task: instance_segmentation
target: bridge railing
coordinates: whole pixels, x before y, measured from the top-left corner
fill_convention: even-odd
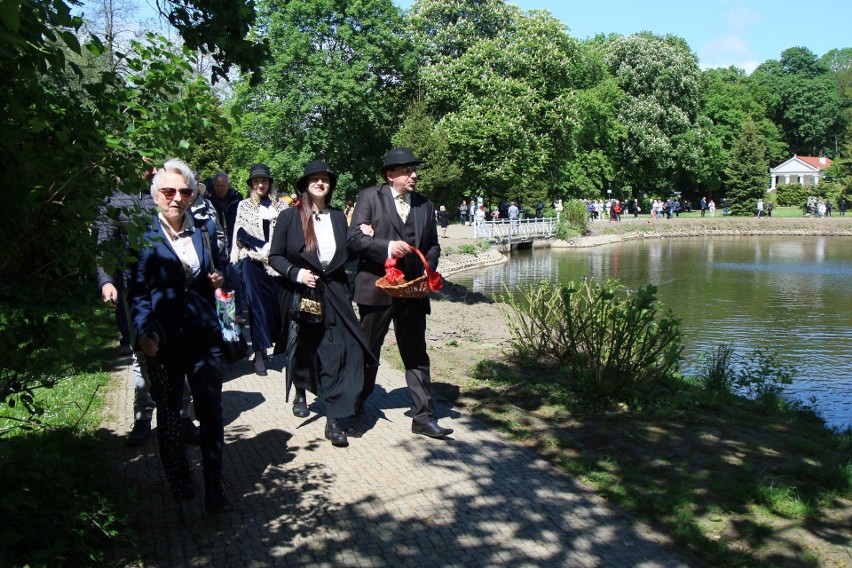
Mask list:
[[[493,221],[484,221],[474,224],[474,237],[487,239],[499,242],[527,241],[544,238],[551,238],[557,230],[557,218],[528,218],[514,220],[504,219]]]

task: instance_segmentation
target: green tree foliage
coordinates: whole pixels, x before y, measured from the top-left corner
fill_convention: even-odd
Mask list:
[[[844,131],[838,146],[842,147],[844,142],[849,142],[852,138],[852,48],[844,48],[842,49],[833,49],[826,53],[820,60],[821,64],[828,68],[834,77],[842,100]]]
[[[776,125],[766,117],[766,107],[756,99],[749,87],[748,78],[742,70],[731,67],[724,69],[709,69],[703,73],[706,93],[702,113],[712,122],[710,139],[718,146],[718,152],[707,152],[711,156],[710,177],[706,182],[711,189],[718,189],[724,178],[724,170],[730,158],[730,153],[740,135],[745,120],[751,118],[767,145],[767,157],[771,163],[779,163],[788,157],[786,146]]]
[[[765,145],[753,120],[747,118],[743,124],[742,131],[731,152],[726,174],[727,180],[727,195],[730,205],[730,214],[742,216],[755,214],[757,199],[764,198],[768,184],[768,164],[766,160],[766,154]]]
[[[166,156],[182,154],[196,136],[204,138],[216,117],[210,110],[209,88],[193,77],[187,54],[158,37],[134,42],[125,54],[116,54],[122,74],[103,65],[104,44],[95,36],[82,45],[77,37],[83,20],[70,14],[68,5],[60,1],[23,0],[19,12],[0,9],[0,73],[13,78],[0,93],[0,131],[0,166],[12,182],[7,187],[7,220],[0,228],[0,241],[8,244],[0,254],[0,405],[13,402],[16,395],[23,404],[38,385],[50,385],[67,371],[66,365],[74,359],[73,322],[64,316],[63,302],[75,302],[71,294],[80,284],[92,286],[95,260],[94,240],[91,233],[97,209],[103,198],[119,186],[128,191],[142,191],[143,156],[161,160]]]
[[[432,43],[418,46],[428,54],[421,69],[421,93],[430,111],[439,117],[435,127],[449,143],[456,160],[463,166],[464,174],[455,201],[469,195],[482,195],[489,203],[521,193],[528,202],[549,201],[562,191],[563,166],[571,148],[571,135],[576,118],[570,84],[572,61],[578,49],[578,43],[567,35],[564,26],[548,14],[539,11],[524,16],[512,5],[500,9],[504,29],[470,23],[462,15],[447,20],[484,30],[476,40],[467,38],[464,52],[455,57],[444,56],[459,50],[434,45],[435,38],[457,36],[448,32],[427,34],[415,32],[415,38],[427,37]],[[416,3],[412,13],[415,23],[424,17],[419,10],[443,8],[442,14],[461,9],[456,2],[435,2]]]
[[[592,42],[586,42],[579,50],[578,65],[573,69],[572,82],[576,89],[576,109],[577,125],[574,131],[573,146],[569,159],[565,161],[562,174],[564,195],[585,198],[597,198],[603,194],[609,182],[616,179],[616,166],[619,147],[627,133],[625,125],[618,120],[618,113],[625,99],[625,94],[619,87],[616,79],[607,72],[600,47]]]
[[[393,147],[409,147],[416,157],[426,162],[420,168],[421,175],[418,179],[417,190],[430,197],[438,205],[445,204],[450,211],[458,193],[459,182],[462,177],[463,169],[460,162],[455,160],[448,141],[435,126],[435,119],[429,114],[424,102],[418,101],[410,106],[399,129],[393,137],[392,142]]]
[[[377,181],[381,155],[389,148],[391,135],[398,126],[407,104],[405,90],[416,69],[416,56],[402,28],[402,14],[389,0],[343,1],[314,0],[299,2],[265,0],[259,4],[259,33],[268,38],[271,45],[271,59],[263,69],[257,87],[244,80],[238,85],[233,107],[240,120],[235,136],[234,159],[245,167],[258,160],[270,165],[279,187],[289,186],[301,175],[303,164],[321,156],[337,171],[348,175],[348,184],[341,178],[335,198],[354,197],[358,189]]]
[[[407,27],[420,51],[422,58],[421,65],[427,66],[458,58],[483,39],[494,39],[512,26],[517,17],[518,9],[500,0],[467,0],[463,2],[453,2],[445,0],[416,0],[407,18]]]
[[[230,68],[235,65],[244,73],[251,74],[257,82],[256,73],[268,55],[268,39],[248,34],[256,24],[256,15],[253,0],[230,1],[224,0],[160,0],[156,3],[160,11],[180,34],[187,48],[193,51],[197,50],[211,56],[215,63],[212,69],[213,79],[226,79]]]
[[[779,61],[771,60],[758,67],[750,78],[755,94],[766,105],[769,117],[781,130],[789,152],[805,155],[823,155],[834,156],[837,140],[844,132],[843,100],[836,81],[826,65],[820,62],[812,52],[802,46],[784,50]]]
[[[615,36],[602,43],[607,67],[625,94],[625,98],[619,109],[619,120],[626,129],[626,135],[620,140],[618,157],[621,181],[634,187],[654,189],[677,177],[696,178],[703,154],[706,124],[699,120],[702,93],[702,81],[697,59],[683,39],[672,36],[660,37],[647,32],[626,37]]]

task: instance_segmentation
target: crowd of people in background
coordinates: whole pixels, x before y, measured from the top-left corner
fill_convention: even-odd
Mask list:
[[[635,219],[644,213],[654,220],[678,218],[681,213],[691,213],[694,205],[687,199],[677,196],[671,196],[667,198],[653,198],[644,200],[644,205],[638,198],[616,199],[583,199],[590,220],[616,222],[620,221],[624,215],[630,215]],[[458,220],[462,226],[479,224],[486,220],[494,221],[542,218],[545,213],[543,202],[539,201],[533,211],[524,210],[520,195],[513,201],[501,200],[498,205],[489,208],[481,204],[483,198],[463,199],[458,208]],[[731,215],[729,199],[722,197],[719,201],[707,196],[700,197],[697,210],[701,216],[715,217],[719,209],[724,217]],[[833,206],[831,200],[821,197],[810,197],[803,208],[805,217],[832,217]],[[771,217],[776,206],[772,199],[760,199],[755,202],[754,215],[758,217]],[[564,211],[563,199],[558,199],[551,202],[552,210],[547,213],[559,219]],[[836,205],[840,216],[845,216],[848,205],[846,198],[840,198]],[[449,212],[441,205],[445,215],[438,214],[438,223],[450,223]]]

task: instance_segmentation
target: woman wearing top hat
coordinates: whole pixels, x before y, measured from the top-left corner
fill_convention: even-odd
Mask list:
[[[260,163],[252,166],[247,181],[250,191],[249,198],[239,202],[234,226],[233,243],[230,261],[235,264],[240,260],[247,259],[242,265],[242,276],[249,308],[249,321],[252,345],[255,354],[254,361],[255,372],[259,375],[266,375],[266,352],[273,344],[281,328],[280,310],[278,309],[279,275],[269,264],[269,251],[279,213],[287,208],[287,204],[278,197],[269,168],[264,164]]]
[[[318,160],[309,162],[304,168],[304,175],[297,180],[298,205],[283,212],[278,219],[269,257],[270,265],[284,277],[283,309],[285,318],[291,317],[292,295],[295,291],[302,296],[317,293],[322,306],[321,322],[313,323],[299,322],[296,337],[288,337],[288,388],[292,382],[296,387],[293,411],[297,417],[306,417],[309,413],[305,396],[308,389],[323,401],[327,417],[325,435],[336,447],[348,446],[348,439],[338,419],[353,415],[363,386],[363,369],[365,357],[372,360],[351,303],[345,265],[349,257],[346,242],[348,226],[344,211],[330,207],[331,196],[338,178],[326,163]]]

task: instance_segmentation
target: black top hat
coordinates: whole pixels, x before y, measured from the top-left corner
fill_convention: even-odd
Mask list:
[[[271,183],[273,180],[269,167],[265,164],[259,163],[251,166],[249,176],[247,180],[247,184],[251,187],[251,180],[256,177],[264,177],[269,178]]]
[[[299,192],[303,192],[306,191],[308,178],[312,175],[318,173],[326,173],[330,179],[330,190],[333,191],[337,182],[337,176],[324,161],[319,160],[315,160],[307,163],[304,167],[303,176],[298,179],[295,184]]]
[[[386,171],[395,167],[406,165],[418,165],[424,162],[421,160],[417,160],[410,149],[402,147],[392,149],[387,152],[381,170],[382,174],[386,173]]]

